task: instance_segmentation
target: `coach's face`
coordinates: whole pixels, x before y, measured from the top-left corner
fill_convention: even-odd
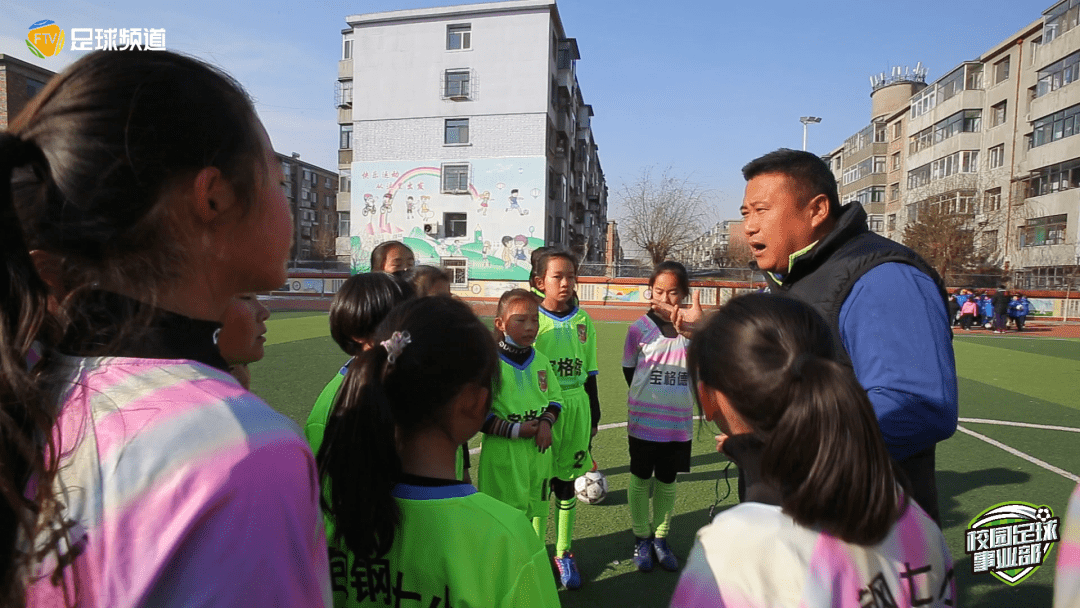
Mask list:
[[[807,247],[826,234],[824,228],[828,215],[828,198],[824,195],[818,195],[807,201],[799,184],[786,175],[778,173],[765,173],[748,180],[741,212],[744,220],[743,226],[751,251],[761,270],[782,274],[788,271],[790,255]]]

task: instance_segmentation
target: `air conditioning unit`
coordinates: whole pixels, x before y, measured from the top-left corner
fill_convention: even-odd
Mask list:
[[[427,222],[429,223],[424,223],[423,228],[425,234],[433,237],[438,236],[439,232],[439,224],[436,222]]]

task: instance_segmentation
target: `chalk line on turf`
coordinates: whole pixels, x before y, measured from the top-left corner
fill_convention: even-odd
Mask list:
[[[1046,430],[1055,430],[1080,433],[1080,428],[1058,426],[1052,425],[1044,425],[1038,424],[996,420],[975,418],[959,418],[959,422],[974,423],[1030,428]]]
[[[1075,483],[1080,483],[1080,477],[1071,473],[995,440],[984,435],[980,434],[958,425],[957,429],[962,432],[990,444],[1040,467],[1060,475],[1070,480]]]

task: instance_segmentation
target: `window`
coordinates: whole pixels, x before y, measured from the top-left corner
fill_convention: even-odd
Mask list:
[[[332,187],[332,181],[330,177],[326,176],[324,180],[324,187],[328,189]]]
[[[467,144],[469,141],[469,119],[446,119],[445,124],[444,144],[450,145],[455,144]]]
[[[984,202],[983,211],[987,213],[1000,210],[1001,204],[1001,195],[1002,191],[1000,187],[986,190],[984,194]]]
[[[868,218],[868,224],[870,231],[878,233],[882,232],[884,227],[884,217],[881,215],[870,215]]]
[[[462,164],[448,164],[442,165],[442,193],[467,193],[469,181],[469,165],[466,163]]]
[[[873,159],[873,173],[886,173],[886,160],[884,156],[874,156]]]
[[[468,99],[470,96],[470,75],[468,70],[447,70],[445,73],[445,82],[444,97],[452,99]]]
[[[1005,81],[1009,78],[1010,64],[1010,58],[1008,56],[994,64],[995,84]]]
[[[1004,144],[1000,144],[989,149],[989,167],[990,169],[1001,167],[1004,163]]]
[[[468,287],[467,275],[468,260],[464,258],[442,258],[442,267],[451,276],[451,287]]]
[[[889,200],[894,201],[898,199],[900,194],[900,186],[899,182],[890,185]]]
[[[887,231],[896,231],[896,221],[897,217],[895,213],[887,215]]]
[[[26,83],[27,98],[31,98],[44,88],[46,83],[35,79],[27,78]]]
[[[1028,185],[1027,197],[1040,196],[1074,188],[1080,187],[1080,160],[1073,160],[1041,168],[1034,171],[1034,175]]]
[[[342,108],[348,108],[352,106],[353,98],[353,81],[351,80],[341,80],[337,82],[336,89],[337,107]]]
[[[1076,51],[1062,59],[1038,71],[1035,96],[1039,97],[1058,89],[1080,79],[1080,51]]]
[[[338,213],[338,236],[350,236],[350,212],[345,212],[343,211]]]
[[[901,161],[900,152],[896,152],[891,155],[891,170],[895,171],[901,169]]]
[[[471,48],[471,24],[453,24],[447,26],[447,50],[463,50]]]
[[[902,135],[903,127],[902,122],[897,122],[892,124],[892,139],[894,140],[899,139]]]
[[[351,192],[351,169],[341,169],[339,176],[339,192]]]
[[[1020,231],[1020,248],[1048,245],[1064,244],[1067,225],[1067,214],[1028,219]]]
[[[1007,119],[1007,99],[991,106],[991,127],[997,126],[1005,123]]]
[[[1044,43],[1049,43],[1057,37],[1070,30],[1078,24],[1078,10],[1080,10],[1080,0],[1067,0],[1059,3],[1044,14]]]
[[[887,134],[886,126],[884,123],[880,123],[875,126],[874,137],[874,143],[883,143],[887,141]]]
[[[997,251],[998,245],[998,230],[990,230],[981,234],[980,239],[980,249],[983,255],[988,256],[993,254]]]
[[[1036,147],[1080,133],[1080,105],[1075,105],[1066,109],[1041,118],[1034,121],[1034,129],[1032,135],[1031,147]]]
[[[343,36],[342,56],[342,60],[348,60],[352,58],[353,44],[353,39],[351,33]]]
[[[443,213],[443,224],[446,237],[465,237],[467,232],[467,217],[465,213]]]
[[[349,124],[350,125],[341,125],[340,129],[339,148],[343,150],[352,150],[352,141],[353,125]]]

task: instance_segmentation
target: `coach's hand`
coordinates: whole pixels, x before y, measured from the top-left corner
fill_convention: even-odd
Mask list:
[[[697,323],[703,318],[704,314],[700,301],[700,291],[694,291],[692,297],[692,303],[690,307],[684,308],[678,305],[672,305],[665,302],[653,301],[653,305],[666,311],[671,319],[676,331],[687,338],[691,338]]]

